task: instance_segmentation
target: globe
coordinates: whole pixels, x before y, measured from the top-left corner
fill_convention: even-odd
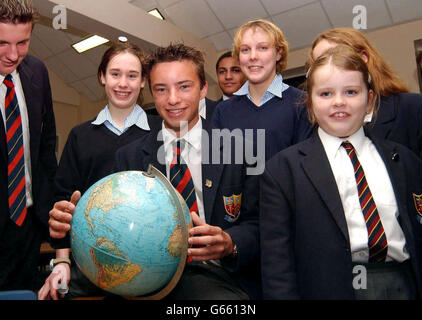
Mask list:
[[[90,281],[100,288],[117,295],[130,297],[155,295],[160,298],[169,292],[176,284],[185,265],[187,252],[187,226],[190,222],[189,210],[179,193],[174,189],[169,181],[154,167],[150,166],[147,172],[137,171],[126,171],[112,174],[98,181],[85,192],[76,206],[71,223],[71,243],[72,253],[77,266]]]

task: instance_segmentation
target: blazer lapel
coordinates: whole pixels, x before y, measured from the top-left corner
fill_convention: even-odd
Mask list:
[[[166,175],[165,155],[164,148],[162,133],[162,120],[157,118],[149,122],[150,128],[150,134],[146,144],[140,146],[143,153],[148,156],[142,158],[142,166],[146,171],[150,163],[152,165]]]
[[[40,90],[32,80],[33,74],[31,70],[27,65],[24,59],[20,65],[19,64],[18,70],[24,94],[27,109],[29,125],[30,137],[31,137],[30,141],[31,163],[36,163],[35,159],[39,158],[38,157],[38,153],[40,140],[40,136],[42,133],[42,105],[39,103],[43,100],[41,96],[42,92]]]
[[[302,162],[302,165],[306,174],[312,183],[331,213],[338,226],[346,239],[349,243],[349,238],[346,219],[335,179],[331,170],[329,162],[322,144],[317,134],[314,134],[307,144],[304,144],[300,151],[304,154],[304,158]]]
[[[379,110],[376,118],[375,123],[372,129],[379,137],[386,138],[390,135],[393,128],[395,117],[396,119],[396,114],[394,100],[394,96],[389,97],[381,97],[381,106]]]
[[[3,118],[0,112],[0,150],[1,156],[0,154],[0,159],[3,159],[5,165],[4,167],[7,167],[8,160],[7,155],[7,149],[6,130],[4,124]],[[0,166],[1,167],[3,167],[4,166]]]
[[[207,222],[211,221],[211,213],[212,213],[216,195],[219,184],[224,167],[222,160],[223,154],[222,155],[223,150],[222,145],[219,141],[218,150],[220,152],[219,163],[215,164],[212,163],[213,148],[212,143],[211,125],[209,125],[210,120],[202,120],[202,137],[201,141],[202,165],[202,183],[203,201],[205,216]]]

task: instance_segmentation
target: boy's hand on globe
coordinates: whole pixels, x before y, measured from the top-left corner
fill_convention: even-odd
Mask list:
[[[189,244],[195,246],[188,249],[188,255],[190,255],[193,261],[205,261],[219,259],[232,253],[234,246],[233,242],[229,234],[224,231],[219,227],[206,224],[195,212],[191,212],[191,217],[194,227],[189,230]]]
[[[58,239],[64,238],[71,227],[70,224],[75,207],[81,197],[81,193],[79,191],[75,191],[72,195],[70,201],[60,201],[55,203],[53,209],[49,213],[50,217],[49,222],[49,227],[50,237]]]

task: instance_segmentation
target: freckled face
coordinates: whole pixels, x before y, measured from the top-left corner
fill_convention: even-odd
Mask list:
[[[312,100],[312,111],[320,127],[326,132],[331,135],[343,138],[351,135],[358,131],[364,122],[364,118],[367,112],[370,108],[370,103],[373,98],[373,92],[367,89],[360,72],[344,70],[331,65],[323,65],[313,72],[313,86],[311,94]]]

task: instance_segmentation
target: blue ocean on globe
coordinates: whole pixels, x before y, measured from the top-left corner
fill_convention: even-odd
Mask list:
[[[169,283],[178,268],[182,253],[182,248],[186,248],[187,239],[182,235],[182,226],[190,223],[189,211],[185,203],[180,202],[171,193],[168,186],[156,177],[150,177],[139,171],[126,171],[109,175],[92,185],[83,195],[77,205],[72,218],[71,241],[72,253],[76,263],[82,272],[89,280],[102,289],[121,296],[138,296],[147,295],[159,290]]]

